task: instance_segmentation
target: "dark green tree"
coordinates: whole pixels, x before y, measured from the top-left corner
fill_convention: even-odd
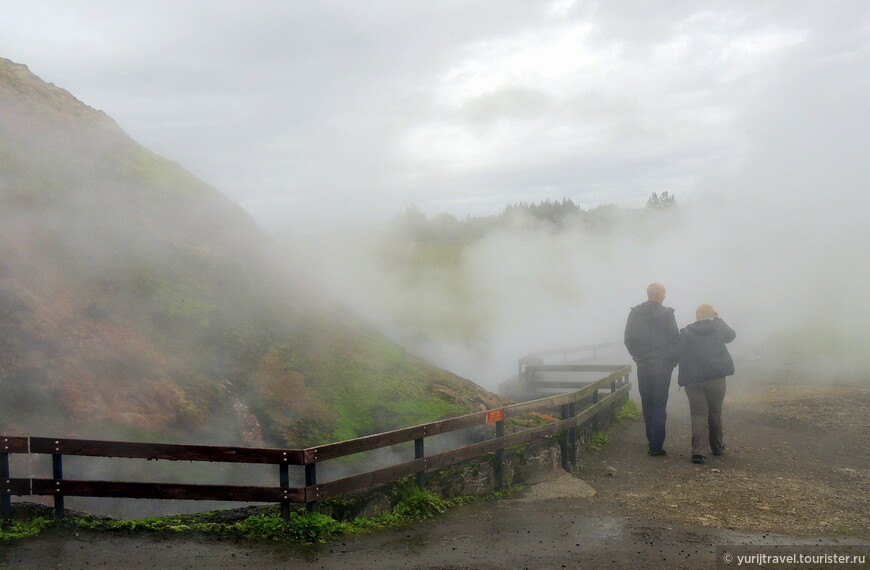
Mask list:
[[[670,208],[676,205],[675,195],[671,194],[667,191],[663,191],[660,195],[654,191],[647,200],[646,208],[651,209],[661,210]]]

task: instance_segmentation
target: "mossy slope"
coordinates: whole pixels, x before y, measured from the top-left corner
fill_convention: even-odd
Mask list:
[[[304,277],[276,265],[269,240],[244,211],[181,167],[142,148],[104,114],[85,105],[63,90],[40,80],[25,67],[0,58],[0,272],[0,432],[13,433],[275,445],[306,445],[348,438],[498,405],[501,400],[470,382],[414,358],[353,315],[320,296]]]

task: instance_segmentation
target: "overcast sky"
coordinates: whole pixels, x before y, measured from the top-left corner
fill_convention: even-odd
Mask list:
[[[866,125],[870,3],[865,0],[683,2],[532,0],[393,1],[181,0],[158,1],[0,0],[0,56],[25,64],[41,78],[66,89],[92,107],[103,110],[144,146],[181,164],[243,206],[268,230],[307,231],[323,225],[389,219],[414,203],[430,216],[444,211],[458,216],[496,214],[508,202],[569,198],[586,208],[606,203],[641,207],[652,192],[671,191],[683,202],[717,189],[717,182],[774,154],[785,121],[778,97],[788,96],[788,116],[800,122],[814,116],[819,106],[849,105],[833,129]],[[850,142],[829,131],[823,140],[836,146]],[[792,92],[806,89],[817,96],[794,97]]]

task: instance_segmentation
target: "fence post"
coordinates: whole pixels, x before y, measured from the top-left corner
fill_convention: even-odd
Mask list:
[[[421,459],[425,457],[424,446],[424,438],[414,439],[415,459]],[[422,470],[416,473],[416,480],[418,487],[422,489],[425,483],[426,477],[425,470]]]
[[[498,489],[503,489],[505,482],[505,451],[503,446],[496,451],[496,463],[495,467],[496,473],[496,484]],[[504,420],[495,421],[495,434],[496,438],[503,438],[505,434],[504,424]]]
[[[598,432],[600,428],[599,423],[599,413],[601,412],[596,412],[592,419],[592,432]],[[599,393],[596,389],[592,394],[592,404],[594,405],[599,402]]]
[[[56,489],[56,493],[54,496],[54,505],[56,518],[62,518],[64,515],[64,497],[61,491],[61,486],[60,482],[63,478],[62,454],[53,454],[52,458],[53,478],[55,479]]]
[[[6,481],[0,481],[4,486],[9,484],[8,480],[10,475],[9,464],[9,453],[0,453],[0,479],[4,479]],[[11,519],[11,495],[7,494],[0,495],[0,519],[5,520]],[[11,488],[7,487],[7,492],[11,492]]]
[[[568,442],[569,464],[572,470],[576,466],[577,456],[577,446],[578,440],[577,429],[576,424],[568,430]],[[568,417],[573,419],[576,415],[576,400],[568,403]]]
[[[287,489],[289,486],[289,467],[286,462],[279,465],[279,484],[283,489]],[[288,521],[290,517],[290,507],[289,502],[286,498],[286,491],[285,492],[285,499],[280,502],[281,518]]]
[[[566,470],[570,470],[570,429],[565,432],[562,432],[564,436],[561,446],[562,456],[562,467]],[[568,419],[570,412],[570,404],[563,404],[560,408],[560,415],[562,420]]]
[[[306,487],[317,485],[316,463],[309,463],[305,465],[305,481]],[[308,512],[319,512],[319,501],[312,501],[305,504],[306,505]]]

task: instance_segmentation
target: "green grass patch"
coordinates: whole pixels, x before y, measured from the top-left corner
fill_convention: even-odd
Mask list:
[[[636,403],[632,400],[626,400],[614,413],[613,419],[617,423],[622,423],[622,422],[635,420],[640,417],[640,412]]]
[[[430,491],[419,488],[416,484],[412,485],[407,484],[399,487],[399,502],[393,510],[396,515],[414,520],[430,518],[447,510],[451,503],[438,497]]]
[[[594,451],[599,451],[609,444],[611,442],[610,438],[606,433],[602,432],[595,432],[591,434],[590,441],[587,447]]]

